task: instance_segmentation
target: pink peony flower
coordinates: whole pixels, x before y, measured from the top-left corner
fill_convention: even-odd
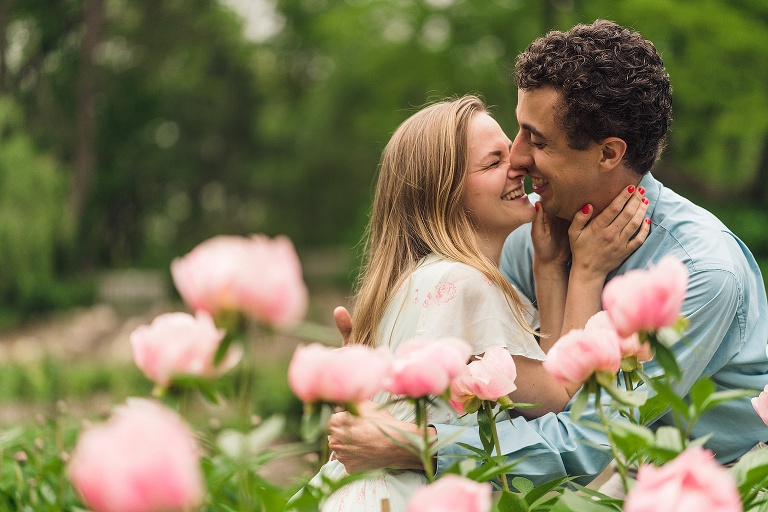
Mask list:
[[[580,384],[596,373],[610,373],[614,374],[620,369],[621,357],[617,334],[609,329],[597,329],[590,331],[575,329],[559,338],[549,351],[546,359],[543,363],[544,368],[559,382],[563,384],[572,383]]]
[[[171,263],[171,272],[175,286],[186,303],[193,310],[204,310],[213,315],[223,311],[233,310],[241,312],[254,319],[276,327],[290,327],[298,323],[307,311],[308,293],[302,278],[301,266],[292,244],[288,238],[279,236],[273,239],[260,235],[253,235],[249,238],[234,236],[218,236],[204,241],[183,257],[177,258]]]
[[[490,512],[492,505],[492,486],[487,483],[479,483],[455,474],[448,474],[429,485],[421,487],[413,493],[408,502],[407,512]]]
[[[741,499],[732,476],[728,471],[716,463],[709,451],[698,446],[686,450],[661,468],[646,464],[639,469],[636,485],[628,493],[624,506],[623,512],[742,512]]]
[[[763,391],[756,397],[752,398],[751,402],[755,410],[761,419],[768,425],[768,385],[766,385]]]
[[[150,379],[161,386],[167,386],[174,375],[188,375],[212,378],[224,373],[238,363],[242,355],[241,347],[232,347],[220,365],[214,366],[214,356],[224,335],[222,330],[217,329],[210,315],[202,310],[195,316],[180,312],[162,314],[156,317],[150,325],[142,325],[135,329],[130,336],[134,360],[139,369]]]
[[[117,409],[107,423],[87,429],[80,434],[68,468],[69,476],[74,486],[91,509],[97,512],[163,512],[191,510],[203,501],[204,486],[199,463],[199,454],[192,431],[175,412],[153,401],[142,399],[129,399],[125,405]]]
[[[603,306],[608,313],[620,336],[626,337],[641,330],[655,330],[674,325],[680,316],[681,306],[686,293],[688,277],[687,269],[681,262],[670,256],[666,256],[659,261],[658,265],[652,267],[648,270],[633,270],[614,278],[605,286],[602,296]]]
[[[391,372],[384,384],[386,390],[393,394],[416,398],[424,397],[430,395],[441,395],[447,390],[452,379],[464,371],[468,360],[472,352],[472,348],[466,341],[456,338],[445,338],[433,340],[415,338],[403,342],[395,352]]]
[[[650,343],[640,342],[637,332],[634,332],[627,337],[623,337],[616,333],[621,354],[622,359],[635,356],[638,362],[644,362],[649,361],[653,358],[653,354]],[[590,332],[601,329],[606,329],[615,332],[617,331],[606,311],[600,311],[589,319],[586,324],[584,330]]]
[[[467,412],[464,408],[465,402],[475,397],[484,401],[496,401],[512,392],[516,389],[515,379],[517,375],[514,361],[510,353],[503,347],[492,347],[486,351],[481,359],[473,361],[466,366],[464,371],[451,381],[451,396],[450,405],[461,414]]]
[[[324,402],[340,404],[353,403],[368,399],[382,389],[382,383],[389,371],[391,356],[386,349],[375,349],[362,345],[352,345],[339,348],[332,348],[316,343],[297,347],[289,364],[288,377],[289,384],[294,393],[305,403]]]

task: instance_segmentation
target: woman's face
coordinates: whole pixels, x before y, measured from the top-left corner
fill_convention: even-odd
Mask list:
[[[495,120],[487,114],[482,112],[474,115],[470,123],[468,146],[468,172],[463,205],[468,214],[484,237],[503,240],[510,232],[523,224],[533,221],[535,210],[524,191],[523,181],[527,171],[513,169],[510,162],[510,149],[512,143]]]

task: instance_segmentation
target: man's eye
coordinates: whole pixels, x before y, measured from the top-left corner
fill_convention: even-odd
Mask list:
[[[538,149],[543,149],[541,148],[545,147],[545,144],[540,142],[536,142],[532,140],[528,143],[530,143],[530,145]]]

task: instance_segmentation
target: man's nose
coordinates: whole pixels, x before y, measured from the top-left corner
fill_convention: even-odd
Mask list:
[[[513,169],[523,169],[527,170],[533,165],[533,159],[531,154],[530,147],[524,139],[525,136],[522,130],[519,130],[512,144],[510,151],[510,162]]]

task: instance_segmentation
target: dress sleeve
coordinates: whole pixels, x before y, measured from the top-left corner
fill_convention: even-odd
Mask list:
[[[493,346],[506,346],[510,354],[523,356],[533,359],[542,360],[546,357],[534,337],[522,328],[513,314],[502,290],[477,270],[457,262],[445,272],[432,289],[418,290],[413,299],[420,309],[416,336],[429,338],[452,337],[459,337],[471,343],[477,355]]]

